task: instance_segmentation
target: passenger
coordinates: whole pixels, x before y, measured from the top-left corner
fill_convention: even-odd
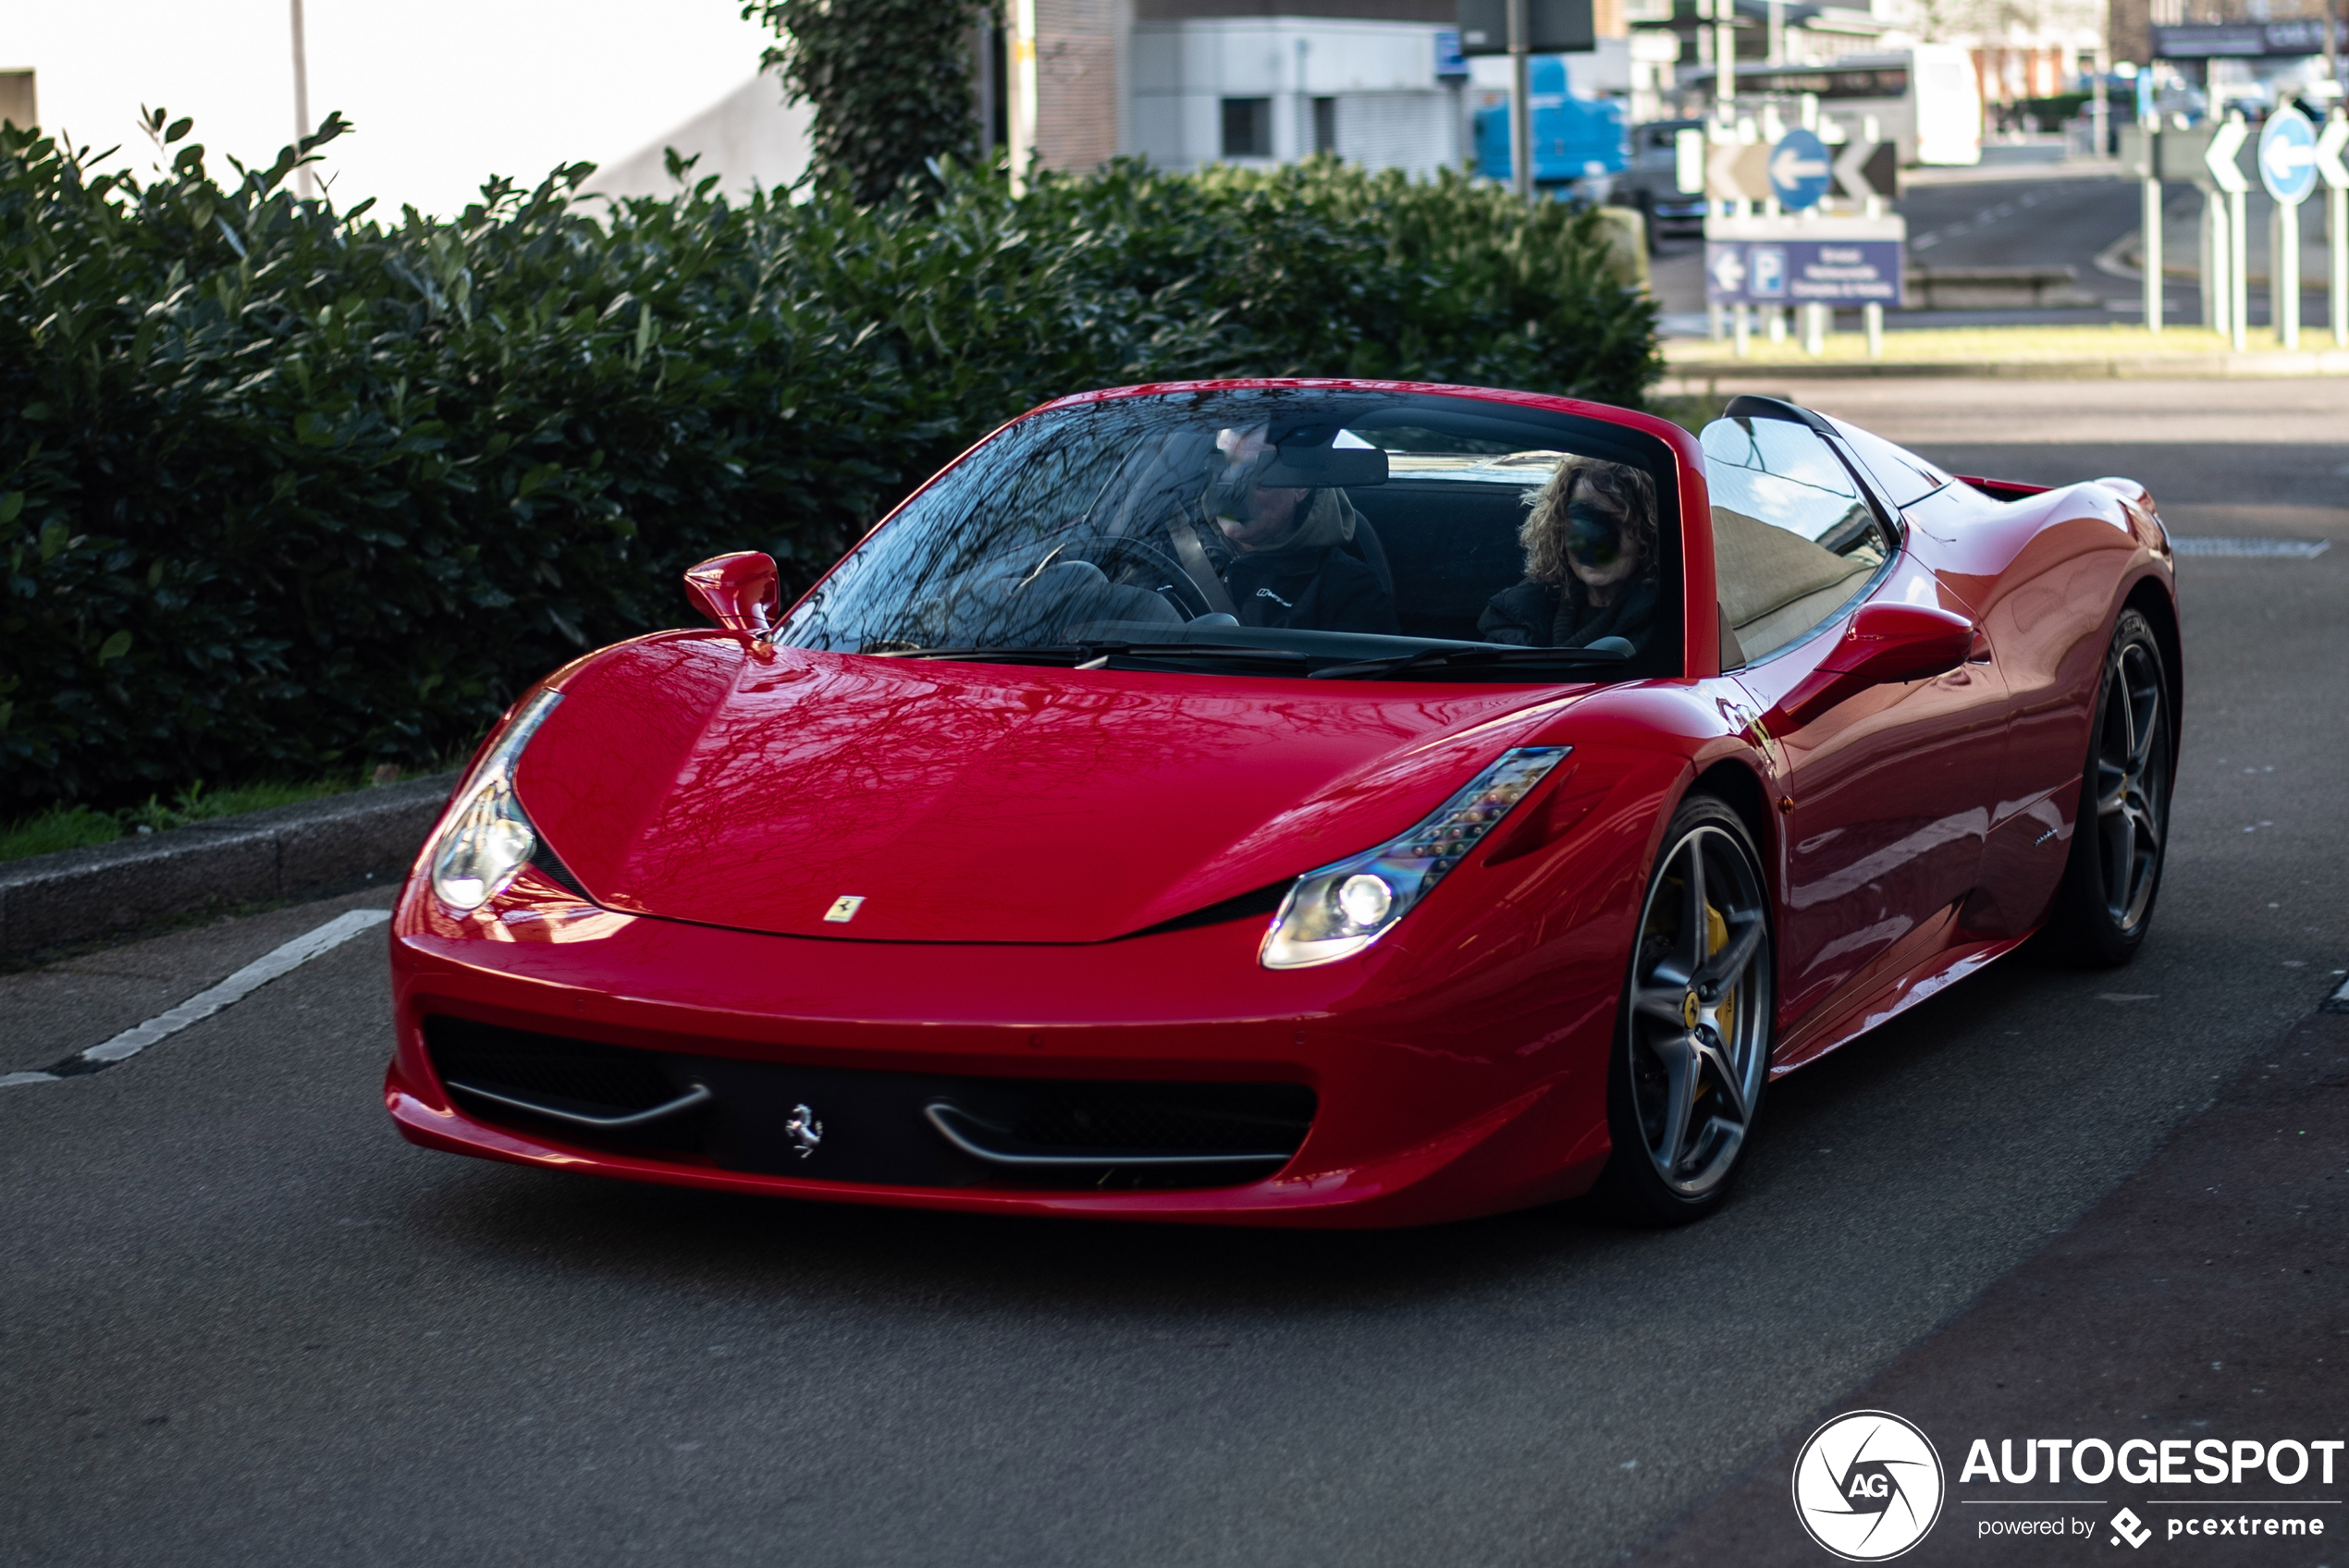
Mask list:
[[[1264,426],[1243,432],[1227,428],[1219,434],[1216,445],[1224,478],[1211,487],[1208,510],[1223,540],[1236,553],[1221,574],[1244,625],[1394,634],[1400,631],[1392,595],[1368,564],[1346,547],[1355,537],[1358,514],[1342,488],[1267,487],[1248,483],[1248,470],[1262,472],[1266,442]]]
[[[1659,547],[1653,480],[1641,470],[1597,459],[1568,458],[1545,486],[1529,496],[1530,514],[1519,531],[1526,559],[1525,581],[1491,597],[1478,622],[1479,634],[1486,641],[1516,645],[1582,648],[1605,637],[1623,637],[1642,652],[1654,624],[1659,593]]]

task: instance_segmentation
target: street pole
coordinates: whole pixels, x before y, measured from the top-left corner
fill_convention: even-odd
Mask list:
[[[1533,163],[1530,97],[1530,42],[1529,0],[1507,0],[1507,42],[1511,68],[1511,87],[1509,129],[1513,190],[1520,200],[1531,201],[1534,191]]]
[[[2109,69],[2107,45],[2101,42],[2097,45],[2091,109],[2092,131],[2094,141],[2093,156],[2099,159],[2109,155],[2110,143],[2109,98],[2107,79]]]
[[[2160,334],[2164,326],[2163,223],[2164,202],[2161,186],[2158,117],[2153,115],[2140,115],[2144,159],[2141,209],[2141,241],[2142,295],[2145,324],[2151,334]]]
[[[2295,350],[2299,345],[2300,286],[2299,264],[2300,239],[2296,202],[2278,202],[2274,204],[2275,222],[2270,260],[2270,316],[2281,348]]]
[[[1034,151],[1037,116],[1036,7],[1033,0],[1016,0],[1009,6],[1007,46],[1007,165],[1009,191],[1014,197],[1024,196]]]
[[[299,157],[301,141],[311,134],[312,124],[309,112],[303,6],[303,0],[290,0],[290,26],[296,129],[295,148]],[[296,171],[297,190],[301,199],[308,200],[315,195],[311,168],[304,163]]]

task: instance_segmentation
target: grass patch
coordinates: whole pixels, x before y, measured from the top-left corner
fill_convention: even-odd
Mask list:
[[[122,836],[125,829],[115,815],[78,804],[53,808],[0,828],[0,862],[109,842]]]
[[[2204,357],[2232,353],[2231,342],[2220,335],[2197,326],[2171,326],[2156,335],[2136,325],[1887,330],[1881,360],[1905,363],[1975,363],[2023,364]],[[1829,362],[1869,363],[1864,333],[1841,329],[1827,337],[1823,356],[1806,354],[1796,332],[1776,345],[1758,330],[1751,335],[1748,363],[1759,366]],[[1727,337],[1718,342],[1701,338],[1674,338],[1664,348],[1668,366],[1701,361],[1709,368],[1732,359],[1734,347]],[[2247,334],[2246,356],[2281,352],[2275,333],[2261,327]],[[2334,351],[2330,332],[2303,329],[2300,353]]]
[[[140,805],[109,812],[82,804],[58,805],[0,826],[0,862],[111,842],[132,834],[162,831],[251,812],[317,799],[399,779],[401,770],[389,766],[366,775],[346,774],[301,781],[259,781],[215,790],[199,782],[178,792],[167,802],[154,795]],[[457,765],[463,757],[442,758],[415,773],[420,778]]]

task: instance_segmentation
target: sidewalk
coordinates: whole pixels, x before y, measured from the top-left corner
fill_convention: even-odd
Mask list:
[[[1729,341],[1677,337],[1665,342],[1665,392],[1700,391],[1707,381],[1742,376],[1765,370],[1776,377],[1958,376],[2077,380],[2127,378],[2210,379],[2349,375],[2349,349],[2335,345],[2329,327],[2303,328],[2298,351],[2281,349],[2270,328],[2253,328],[2245,349],[2238,353],[2219,335],[2198,327],[2171,327],[2157,336],[2136,325],[1994,327],[1886,331],[1881,359],[1870,359],[1863,333],[1845,330],[1829,335],[1822,355],[1806,354],[1796,334],[1775,345],[1759,332],[1751,337],[1749,357],[1738,359]]]
[[[2019,1512],[1964,1502],[1986,1488],[1960,1486],[1960,1469],[1974,1439],[2084,1439],[2335,1438],[2349,1415],[2349,1015],[2319,1012],[2294,1025],[2147,1163],[2083,1219],[1877,1377],[1816,1414],[1820,1421],[1848,1410],[1884,1409],[1915,1422],[1935,1443],[1949,1477],[1941,1520],[1904,1563],[2113,1561],[2102,1527],[2089,1539],[1984,1542],[1980,1521]],[[1642,1568],[1813,1568],[1828,1559],[1800,1529],[1789,1497],[1791,1464],[1808,1427],[1633,1559]],[[2155,1498],[2199,1491],[2195,1505],[2230,1513],[2239,1498],[2289,1494],[2340,1498],[2349,1478],[2337,1470],[2331,1488],[2096,1486],[2097,1507],[2070,1511],[2101,1519],[2125,1505],[2159,1528],[2178,1511]],[[2323,1540],[2190,1541],[2190,1562],[2342,1563],[2348,1555],[2349,1509],[2329,1507]]]

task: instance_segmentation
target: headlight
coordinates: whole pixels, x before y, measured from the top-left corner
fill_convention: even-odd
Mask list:
[[[448,820],[430,853],[431,879],[435,895],[452,911],[469,913],[503,890],[536,850],[536,836],[513,790],[513,770],[534,731],[561,698],[559,692],[543,690],[534,694],[517,712],[466,784],[463,803]]]
[[[1263,943],[1260,962],[1273,969],[1300,968],[1331,962],[1360,952],[1389,930],[1493,829],[1507,814],[1569,753],[1568,747],[1533,747],[1510,750],[1421,823],[1387,843],[1303,876],[1292,888]]]

